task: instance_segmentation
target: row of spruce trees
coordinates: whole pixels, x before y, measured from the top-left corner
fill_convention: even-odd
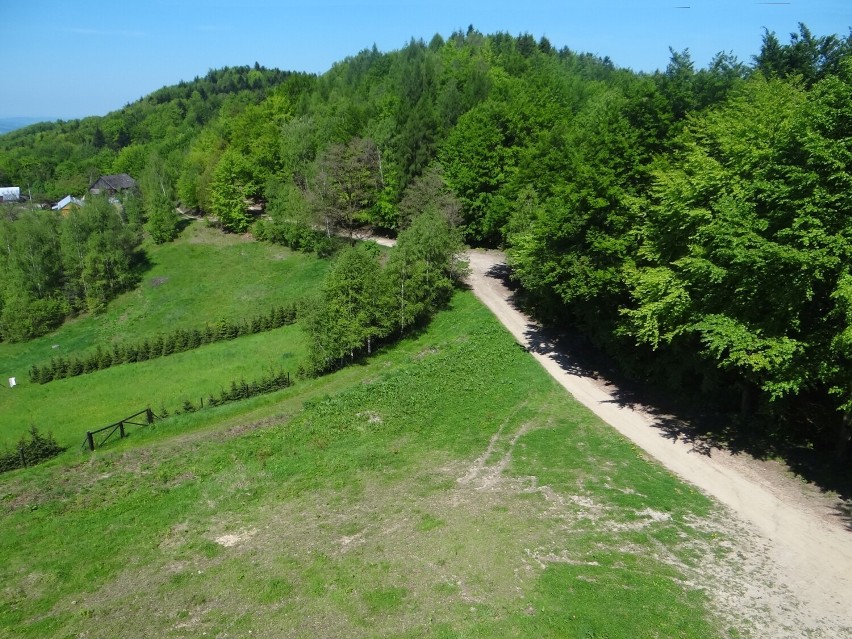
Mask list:
[[[209,395],[207,399],[207,405],[213,407],[228,403],[242,400],[290,387],[293,383],[289,373],[279,369],[271,371],[260,379],[248,382],[244,379],[233,381],[227,389],[221,389],[218,395]],[[196,406],[190,399],[185,399],[181,407],[172,414],[176,415],[195,412],[204,406],[203,402]],[[163,418],[168,417],[171,413],[163,406],[158,417]]]
[[[271,330],[295,322],[297,314],[296,305],[274,307],[267,313],[258,315],[250,319],[235,321],[222,320],[213,324],[206,324],[203,328],[177,329],[161,336],[136,342],[114,344],[111,348],[97,347],[92,353],[67,358],[59,357],[42,366],[33,365],[29,372],[29,378],[32,383],[44,384],[54,380],[86,374],[121,364],[140,362],[194,349],[207,344]]]

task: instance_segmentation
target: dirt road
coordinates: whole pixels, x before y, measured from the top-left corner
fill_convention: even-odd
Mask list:
[[[603,380],[584,374],[567,353],[557,351],[553,345],[530,339],[540,334],[535,323],[511,305],[511,294],[500,275],[504,254],[494,251],[469,251],[472,291],[558,382],[578,400],[671,471],[722,503],[733,514],[727,532],[736,539],[741,563],[738,567],[708,566],[708,570],[724,583],[715,595],[718,609],[739,607],[739,619],[747,621],[746,636],[773,638],[786,637],[852,638],[852,533],[836,515],[828,498],[770,464],[761,463],[745,455],[734,456],[720,449],[697,451],[692,443],[667,437],[649,410],[617,401],[617,388]]]

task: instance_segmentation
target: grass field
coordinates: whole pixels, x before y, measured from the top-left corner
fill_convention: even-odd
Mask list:
[[[173,418],[93,455],[73,452],[43,466],[0,476],[0,636],[31,637],[321,637],[693,637],[736,636],[710,614],[703,563],[724,550],[714,540],[712,503],[665,472],[565,394],[469,293],[460,293],[423,333],[382,352],[364,364],[263,397]]]
[[[225,235],[200,223],[192,223],[176,243],[146,247],[151,261],[139,287],[113,301],[103,315],[76,318],[51,335],[21,344],[0,344],[0,379],[16,376],[19,385],[15,389],[0,388],[0,446],[13,444],[33,424],[43,431],[52,431],[62,446],[82,443],[86,430],[109,424],[150,405],[155,411],[162,405],[172,411],[188,399],[196,403],[234,380],[260,378],[271,366],[295,371],[302,348],[297,328],[289,327],[144,363],[125,365],[91,374],[40,385],[30,384],[26,374],[32,365],[47,363],[52,356],[87,352],[99,344],[152,337],[176,328],[196,327],[221,319],[238,319],[266,312],[272,306],[301,299],[320,284],[328,263],[279,247],[253,242],[241,236]]]

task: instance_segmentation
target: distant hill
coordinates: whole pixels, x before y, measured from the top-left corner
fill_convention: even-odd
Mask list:
[[[0,135],[19,129],[38,122],[48,121],[52,119],[48,118],[30,117],[9,117],[7,118],[0,118]]]

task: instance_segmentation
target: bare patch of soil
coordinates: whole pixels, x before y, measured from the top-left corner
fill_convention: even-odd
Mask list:
[[[228,548],[240,545],[251,539],[257,532],[254,528],[249,530],[244,530],[238,533],[225,534],[215,538],[215,542],[224,547]]]

